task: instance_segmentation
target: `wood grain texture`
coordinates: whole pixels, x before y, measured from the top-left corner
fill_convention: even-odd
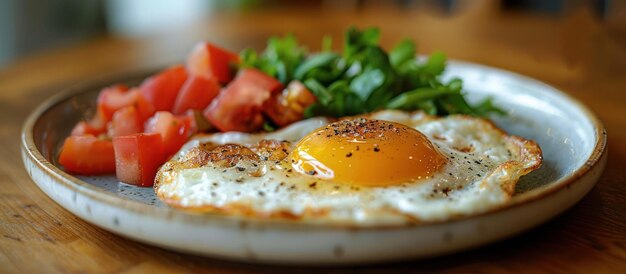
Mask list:
[[[358,11],[334,11],[323,9],[278,9],[238,14],[217,14],[190,28],[165,33],[141,40],[126,40],[104,37],[76,46],[54,50],[24,59],[0,71],[0,227],[0,272],[13,273],[202,273],[240,273],[345,272],[366,273],[399,272],[554,273],[626,273],[626,33],[613,25],[601,21],[585,10],[573,11],[567,16],[555,19],[536,15],[503,13],[491,5],[474,4],[451,16],[428,13],[420,9],[399,10],[393,7],[366,8]],[[421,53],[439,49],[445,51],[450,57],[507,69],[539,79],[560,88],[589,106],[606,125],[609,137],[609,163],[597,186],[576,206],[549,222],[526,233],[485,247],[439,258],[386,265],[353,268],[325,269],[278,268],[222,261],[182,254],[138,243],[107,232],[79,219],[60,207],[38,190],[22,166],[19,150],[20,128],[27,114],[40,103],[61,88],[83,80],[110,73],[170,64],[182,59],[196,41],[205,39],[215,41],[229,48],[262,47],[268,36],[292,31],[313,50],[317,49],[324,34],[331,34],[338,45],[345,28],[350,25],[366,26],[377,25],[382,29],[383,45],[389,47],[404,37],[418,40]]]

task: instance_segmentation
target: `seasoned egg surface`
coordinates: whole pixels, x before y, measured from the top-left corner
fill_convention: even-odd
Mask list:
[[[198,136],[184,146],[179,153],[159,170],[155,184],[155,190],[159,198],[171,206],[194,211],[219,213],[257,218],[282,218],[324,223],[387,224],[442,221],[462,216],[481,213],[506,203],[511,197],[519,177],[539,167],[542,160],[540,148],[533,142],[514,136],[509,136],[486,120],[466,116],[454,115],[441,118],[426,115],[421,112],[382,111],[361,117],[353,117],[333,122],[323,118],[317,118],[301,121],[278,131],[264,134],[249,134],[232,132]]]

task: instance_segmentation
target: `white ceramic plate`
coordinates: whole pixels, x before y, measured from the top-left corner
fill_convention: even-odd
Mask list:
[[[185,252],[223,258],[270,263],[299,264],[345,264],[370,263],[426,257],[449,253],[481,245],[519,233],[548,220],[575,204],[594,186],[606,164],[606,133],[600,122],[586,107],[552,87],[532,79],[498,69],[462,62],[451,62],[447,74],[463,78],[470,100],[478,100],[489,95],[495,99],[495,103],[508,111],[509,116],[493,118],[496,123],[510,133],[534,140],[541,146],[544,154],[544,164],[540,169],[522,178],[510,203],[485,213],[445,222],[414,225],[361,227],[311,224],[283,221],[252,220],[208,214],[202,215],[187,213],[169,208],[158,201],[151,188],[140,188],[118,183],[113,176],[97,177],[76,177],[63,172],[56,161],[58,148],[75,123],[93,110],[98,90],[103,86],[120,82],[135,85],[144,77],[121,77],[73,87],[46,101],[32,113],[25,123],[22,135],[22,153],[25,166],[33,180],[47,195],[72,213],[89,222],[112,232],[147,243]]]

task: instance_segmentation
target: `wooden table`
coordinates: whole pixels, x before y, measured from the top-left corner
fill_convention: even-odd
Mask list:
[[[430,272],[434,271],[469,272],[544,272],[587,273],[626,272],[626,36],[623,28],[610,22],[601,22],[584,9],[558,19],[537,15],[504,13],[489,5],[476,5],[451,15],[438,14],[420,9],[375,8],[356,11],[317,9],[268,10],[238,14],[222,13],[184,30],[167,31],[162,35],[139,40],[127,40],[104,37],[76,46],[59,49],[21,60],[0,72],[0,191],[0,272],[30,273],[41,272],[68,272],[73,273],[110,272],[138,273],[167,272],[217,272],[224,273],[318,271],[312,270],[250,265],[186,255],[142,244],[110,233],[83,221],[66,211],[42,193],[30,179],[22,166],[19,150],[20,127],[28,113],[41,102],[65,86],[103,74],[158,66],[180,61],[196,40],[210,39],[234,50],[249,46],[260,48],[269,35],[292,31],[313,50],[318,48],[323,34],[331,34],[338,43],[347,25],[376,25],[382,27],[383,45],[388,47],[403,37],[417,39],[422,53],[441,48],[451,57],[503,68],[534,77],[556,86],[582,101],[595,111],[608,129],[610,158],[607,168],[597,186],[577,205],[552,221],[519,236],[477,249],[439,258],[388,265],[357,268],[357,272]],[[350,269],[332,269],[337,272]]]

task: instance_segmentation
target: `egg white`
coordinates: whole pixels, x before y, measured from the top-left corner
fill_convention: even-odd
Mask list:
[[[251,146],[264,139],[288,140],[292,147],[302,138],[314,130],[329,123],[326,118],[315,118],[298,122],[278,131],[264,134],[228,133],[219,133],[198,137],[186,144],[180,152],[159,171],[155,188],[157,195],[163,200],[174,207],[197,211],[213,212],[259,218],[283,218],[325,223],[388,224],[443,221],[461,216],[481,213],[504,204],[511,198],[515,184],[519,177],[539,167],[541,160],[541,151],[534,142],[507,135],[485,120],[464,116],[449,116],[441,118],[426,115],[421,112],[382,111],[371,114],[368,118],[397,122],[414,128],[425,134],[449,161],[431,178],[383,187],[356,186],[317,178],[298,173],[289,168],[288,157],[280,162],[266,161],[254,164],[256,168],[262,169],[264,175],[259,177],[249,175],[250,163],[240,163],[236,166],[227,168],[208,165],[203,167],[178,169],[173,167],[186,156],[190,149],[201,143],[227,144],[232,143]]]

